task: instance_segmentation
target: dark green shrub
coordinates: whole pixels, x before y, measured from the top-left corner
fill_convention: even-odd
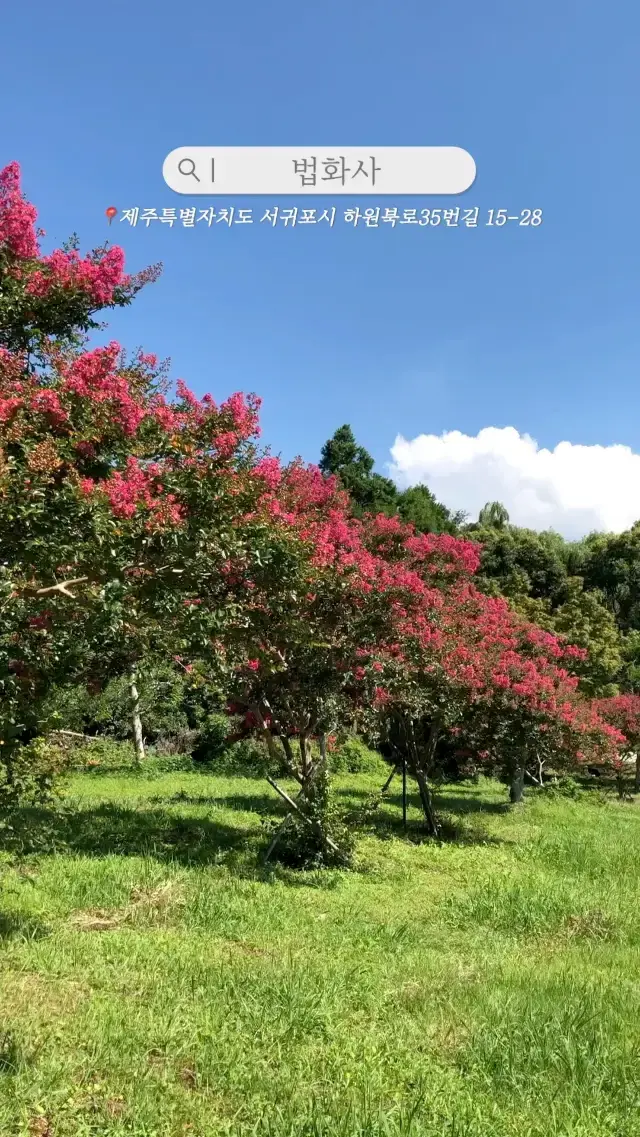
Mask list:
[[[205,718],[199,733],[198,741],[193,750],[194,763],[207,765],[214,772],[242,776],[263,777],[268,773],[282,776],[285,772],[284,764],[274,760],[262,740],[251,736],[230,744],[226,741],[233,727],[233,721],[228,716],[218,713],[211,713]]]
[[[335,773],[364,773],[380,775],[383,779],[389,772],[387,764],[378,752],[369,748],[358,736],[350,736],[336,746],[330,753],[330,768]]]
[[[295,812],[289,816],[273,855],[274,859],[289,867],[308,870],[322,867],[347,868],[352,866],[356,838],[354,826],[347,826],[344,814],[332,797],[329,771],[325,769],[317,774],[313,784],[313,790],[300,806],[312,824],[308,824]],[[270,840],[280,824],[271,819],[263,819],[263,826]],[[328,835],[338,847],[338,851],[332,848],[325,839]]]
[[[227,715],[216,713],[209,713],[203,720],[200,726],[196,743],[192,750],[192,755],[194,762],[206,764],[218,763],[228,748],[226,741],[230,731],[230,721]]]
[[[21,806],[41,806],[54,799],[61,776],[70,769],[72,762],[69,752],[48,739],[38,738],[26,744],[0,748],[0,812],[7,814]]]

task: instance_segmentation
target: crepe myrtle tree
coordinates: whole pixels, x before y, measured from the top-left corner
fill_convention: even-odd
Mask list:
[[[139,352],[129,358],[116,342],[84,351],[81,336],[98,309],[130,299],[120,257],[40,256],[34,227],[35,211],[21,196],[15,166],[0,174],[0,451],[1,677],[5,692],[0,717],[3,754],[43,728],[41,704],[51,686],[82,678],[94,683],[135,668],[147,656],[201,652],[215,662],[220,683],[230,664],[223,633],[229,621],[241,624],[240,601],[221,570],[243,550],[242,517],[249,513],[259,483],[248,478],[258,433],[258,399],[236,393],[217,406],[209,394],[198,400],[181,381],[173,398],[155,357]]]
[[[453,538],[402,534],[392,518],[372,520],[367,537],[368,546],[404,565],[405,575],[396,579],[402,590],[386,597],[390,627],[373,652],[364,651],[358,677],[368,686],[366,702],[381,709],[386,730],[407,753],[411,769],[417,779],[430,830],[437,829],[428,782],[439,742],[453,733],[464,735],[477,761],[501,765],[509,771],[511,800],[520,801],[526,764],[544,754],[573,769],[589,760],[616,763],[619,734],[604,722],[594,706],[578,692],[578,681],[567,669],[582,652],[514,614],[505,601],[488,597],[477,589],[472,579],[478,564],[478,548]]]
[[[210,651],[230,618],[236,618],[239,602],[221,570],[243,541],[238,524],[255,489],[243,472],[257,425],[257,401],[236,394],[217,407],[211,398],[197,399],[180,383],[177,398],[169,403],[154,382],[155,359],[146,355],[127,362],[116,343],[93,351],[65,353],[49,348],[47,370],[23,370],[20,357],[4,351],[0,356],[0,492],[3,504],[0,534],[5,573],[39,618],[46,600],[49,637],[59,634],[58,624],[71,616],[71,605],[84,604],[83,618],[74,612],[76,636],[88,638],[96,650],[86,652],[97,677],[133,668],[146,655],[171,650]],[[64,651],[57,658],[62,670],[76,657]],[[222,666],[224,653],[212,651]]]
[[[597,700],[595,704],[597,711],[602,718],[621,733],[623,740],[620,745],[621,761],[618,767],[618,783],[620,795],[624,792],[624,772],[626,764],[624,759],[635,758],[634,789],[635,794],[640,793],[640,696],[633,694],[622,694]]]
[[[323,861],[345,863],[351,843],[330,797],[327,764],[327,736],[352,716],[344,658],[353,654],[355,627],[350,617],[354,609],[353,569],[345,575],[335,563],[331,541],[342,524],[348,499],[334,478],[325,478],[318,469],[295,462],[283,469],[275,458],[267,456],[257,463],[250,474],[256,483],[255,508],[244,520],[250,548],[260,551],[251,564],[234,562],[227,573],[243,599],[243,625],[237,631],[247,653],[230,686],[230,712],[243,715],[245,730],[261,735],[271,755],[274,770],[284,767],[301,786],[295,802],[269,777],[272,786],[285,798],[295,820],[276,834],[267,855],[283,837],[289,837],[300,826],[300,850]]]
[[[271,517],[272,529],[292,537],[298,558],[284,597],[283,576],[246,579],[248,644],[255,634],[255,648],[240,673],[234,702],[273,747],[277,735],[290,767],[303,782],[308,772],[307,740],[315,734],[321,737],[338,722],[387,729],[405,751],[418,784],[429,829],[438,831],[429,782],[438,743],[451,731],[464,732],[487,762],[499,761],[510,770],[512,800],[520,800],[525,768],[535,745],[571,764],[588,752],[615,753],[613,734],[576,690],[577,682],[562,665],[580,653],[513,613],[504,600],[487,597],[473,583],[481,552],[476,544],[446,535],[418,534],[398,518],[349,516],[347,501],[334,481],[299,463],[282,471],[273,458],[261,469],[270,482],[260,506]],[[301,754],[294,768],[292,742],[294,737]]]
[[[154,265],[133,276],[124,272],[124,251],[118,246],[104,246],[82,256],[75,236],[63,247],[43,256],[40,250],[40,240],[46,233],[36,227],[37,209],[23,197],[21,189],[21,172],[17,161],[0,170],[0,344],[25,358],[30,366],[37,366],[41,349],[51,339],[78,347],[85,332],[100,327],[95,315],[106,308],[127,306],[143,286],[159,276],[161,265]]]

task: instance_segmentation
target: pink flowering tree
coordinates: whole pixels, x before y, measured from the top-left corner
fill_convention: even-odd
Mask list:
[[[595,706],[598,713],[606,722],[619,731],[623,738],[619,748],[622,757],[619,766],[619,791],[623,792],[624,759],[635,758],[634,793],[640,793],[640,696],[633,694],[622,694],[597,700]]]
[[[16,167],[9,167],[0,177],[0,496],[1,589],[0,676],[4,694],[0,712],[0,751],[7,770],[15,745],[42,729],[41,705],[52,684],[81,677],[97,680],[133,667],[147,655],[204,655],[222,683],[235,640],[224,636],[228,625],[242,625],[240,601],[223,570],[244,551],[241,518],[249,513],[258,482],[248,479],[258,427],[258,400],[237,393],[218,405],[209,395],[199,400],[181,382],[173,399],[154,356],[141,354],[128,358],[117,343],[83,351],[82,334],[96,310],[130,299],[132,284],[122,273],[122,254],[82,258],[72,253],[40,257],[34,225],[35,211],[20,195]]]
[[[136,275],[125,274],[123,250],[116,246],[97,249],[82,256],[74,238],[63,248],[42,256],[39,241],[45,233],[36,227],[37,211],[24,197],[21,191],[19,165],[15,161],[0,171],[0,344],[12,351],[26,354],[30,361],[38,360],[40,348],[51,338],[77,344],[82,334],[97,326],[94,315],[105,308],[128,305],[142,286],[159,275],[160,266],[154,266]]]
[[[374,634],[359,636],[361,663],[353,677],[363,685],[362,703],[380,711],[380,722],[408,755],[417,780],[430,829],[437,828],[428,783],[439,742],[457,735],[469,745],[476,761],[485,761],[489,767],[499,764],[510,773],[512,801],[520,801],[526,765],[543,754],[573,768],[589,760],[616,762],[618,736],[578,692],[578,681],[568,670],[579,651],[518,617],[503,600],[492,599],[477,590],[472,579],[478,567],[478,546],[444,535],[416,535],[397,519],[380,517],[364,520],[363,543],[382,560],[367,608]]]
[[[439,743],[457,735],[488,768],[500,764],[510,773],[512,801],[520,800],[526,766],[546,755],[566,765],[614,757],[616,738],[591,705],[580,696],[569,667],[579,652],[513,614],[505,601],[484,596],[472,582],[480,560],[478,545],[444,535],[419,535],[397,518],[365,517],[361,522],[349,516],[347,500],[333,481],[298,463],[283,470],[270,458],[258,469],[266,484],[255,515],[293,551],[292,573],[253,573],[251,581],[240,575],[247,600],[245,611],[248,656],[238,674],[233,703],[245,711],[248,725],[261,730],[272,746],[275,734],[293,766],[293,741],[301,752],[294,771],[303,783],[309,768],[308,740],[346,723],[388,733],[406,754],[417,779],[430,830],[438,831],[428,782]]]

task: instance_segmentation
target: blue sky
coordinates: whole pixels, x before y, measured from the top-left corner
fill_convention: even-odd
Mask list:
[[[383,466],[396,437],[512,426],[550,448],[563,439],[587,445],[621,443],[640,451],[637,188],[639,181],[637,46],[640,14],[632,2],[546,0],[530,6],[499,0],[453,5],[412,0],[328,0],[314,6],[280,0],[270,3],[168,5],[161,0],[87,5],[86,0],[33,1],[3,12],[3,90],[0,112],[0,160],[20,160],[25,190],[39,210],[48,248],[76,230],[85,249],[109,237],[124,245],[130,270],[162,259],[164,278],[112,321],[110,335],[172,359],[172,371],[198,391],[256,390],[263,398],[263,436],[275,451],[316,460],[322,441],[346,420]],[[362,229],[314,227],[285,230],[258,225],[196,230],[106,226],[104,208],[185,206],[162,182],[162,158],[177,145],[460,145],[473,153],[478,169],[476,184],[459,199],[379,201],[384,204],[544,209],[541,228]]]

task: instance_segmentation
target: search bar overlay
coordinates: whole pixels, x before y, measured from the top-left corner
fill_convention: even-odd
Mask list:
[[[181,194],[240,196],[255,195],[395,195],[456,195],[464,192],[473,184],[476,174],[475,159],[465,150],[455,146],[409,147],[216,147],[197,146],[177,148],[170,152],[163,164],[163,177],[170,189]]]

